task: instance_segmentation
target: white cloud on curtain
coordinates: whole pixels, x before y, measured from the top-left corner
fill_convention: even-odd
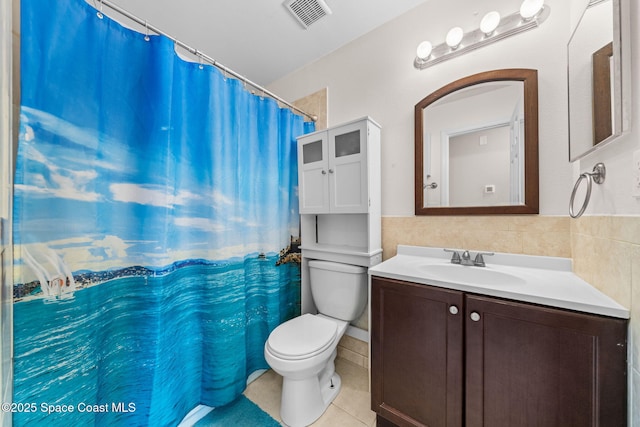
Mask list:
[[[174,425],[199,402],[216,407],[229,402],[243,390],[248,373],[266,366],[262,347],[271,329],[299,312],[299,266],[277,262],[298,231],[296,151],[294,138],[314,128],[288,110],[280,109],[274,101],[249,94],[237,80],[227,79],[216,69],[182,61],[175,54],[172,41],[162,37],[145,37],[95,13],[83,0],[61,2],[23,0],[21,4],[21,58],[22,108],[14,202],[15,282],[14,288],[15,362],[15,401],[74,406],[75,411],[46,413],[45,407],[14,415],[14,425]],[[78,411],[81,405],[97,405],[94,412]]]

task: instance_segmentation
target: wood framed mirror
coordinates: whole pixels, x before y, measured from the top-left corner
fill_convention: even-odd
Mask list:
[[[482,215],[505,214],[535,214],[539,213],[538,164],[538,94],[537,71],[530,69],[501,69],[475,74],[455,81],[433,92],[415,105],[415,215]]]

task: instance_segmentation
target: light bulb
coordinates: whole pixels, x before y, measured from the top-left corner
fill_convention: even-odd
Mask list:
[[[459,46],[463,38],[464,33],[461,27],[455,27],[450,29],[446,36],[445,42],[450,48],[455,49]]]
[[[417,50],[417,56],[420,60],[424,60],[423,61],[428,59],[432,52],[432,44],[428,41],[423,41],[418,45]]]
[[[484,15],[481,21],[480,26],[481,31],[486,35],[491,35],[495,31],[499,24],[501,19],[500,14],[496,11],[491,11]]]
[[[522,18],[526,21],[531,19],[537,15],[544,6],[544,0],[524,0],[521,5],[520,10],[520,14]]]

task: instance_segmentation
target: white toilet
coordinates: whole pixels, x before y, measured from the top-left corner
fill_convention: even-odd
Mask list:
[[[283,376],[283,385],[281,405],[281,418],[286,425],[292,427],[300,427],[309,425],[321,416],[339,392],[341,384],[340,377],[335,372],[334,361],[337,352],[336,348],[350,321],[356,319],[363,312],[367,299],[367,269],[363,267],[318,260],[308,261],[311,293],[319,314],[306,314],[283,323],[273,330],[265,345],[265,359],[274,371]]]

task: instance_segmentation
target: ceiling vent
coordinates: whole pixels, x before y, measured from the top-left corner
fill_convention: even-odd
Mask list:
[[[326,3],[322,0],[286,0],[283,4],[292,14],[305,29],[322,18],[332,13]]]

